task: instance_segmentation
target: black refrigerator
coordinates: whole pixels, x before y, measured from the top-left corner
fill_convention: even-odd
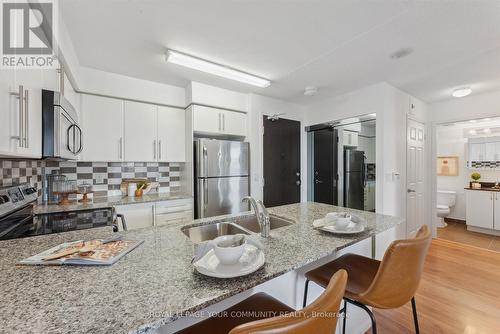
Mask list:
[[[366,183],[365,162],[365,156],[364,151],[353,150],[347,148],[344,152],[344,206],[350,208],[364,210],[364,191]]]

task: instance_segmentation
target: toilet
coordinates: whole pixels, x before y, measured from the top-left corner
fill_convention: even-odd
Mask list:
[[[456,201],[456,191],[441,190],[437,190],[437,210],[438,222],[437,227],[445,227],[448,225],[444,222],[444,218],[448,216],[451,212],[451,208],[455,205]]]

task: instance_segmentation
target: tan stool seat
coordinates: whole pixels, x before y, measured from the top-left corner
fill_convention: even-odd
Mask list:
[[[380,263],[380,261],[353,254],[346,254],[337,259],[324,265],[310,271],[305,274],[306,278],[314,282],[325,289],[334,273],[341,269],[345,269],[347,271],[349,279],[348,280],[345,295],[346,297],[354,299],[360,293],[366,291],[372,282],[378,270]]]
[[[262,292],[253,295],[226,310],[228,316],[221,316],[222,312],[215,316],[207,319],[175,333],[180,334],[193,334],[197,333],[210,334],[223,334],[228,333],[237,326],[242,324],[275,316],[282,315],[285,313],[296,311],[293,309],[267,294]],[[254,313],[254,316],[231,316],[231,314],[237,314],[239,315],[244,312]]]
[[[175,334],[201,333],[206,334],[279,334],[332,334],[335,330],[341,301],[344,294],[348,275],[344,269],[334,273],[323,294],[307,307],[298,312],[265,293],[258,293],[218,314],[180,331]],[[246,316],[243,312],[250,312]]]

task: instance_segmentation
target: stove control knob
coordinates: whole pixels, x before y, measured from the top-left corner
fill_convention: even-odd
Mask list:
[[[0,195],[0,204],[2,204],[6,203],[10,201],[9,197],[5,195]]]

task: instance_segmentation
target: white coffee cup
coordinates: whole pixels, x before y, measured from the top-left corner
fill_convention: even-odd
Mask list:
[[[334,220],[335,224],[335,228],[339,230],[343,230],[347,229],[348,226],[351,221],[351,215],[347,213],[339,213],[335,218]]]
[[[246,242],[244,238],[242,243],[236,246],[224,246],[224,244],[229,244],[239,235],[224,235],[216,238],[210,241],[211,246],[216,256],[221,264],[228,265],[236,264],[244,253]]]

